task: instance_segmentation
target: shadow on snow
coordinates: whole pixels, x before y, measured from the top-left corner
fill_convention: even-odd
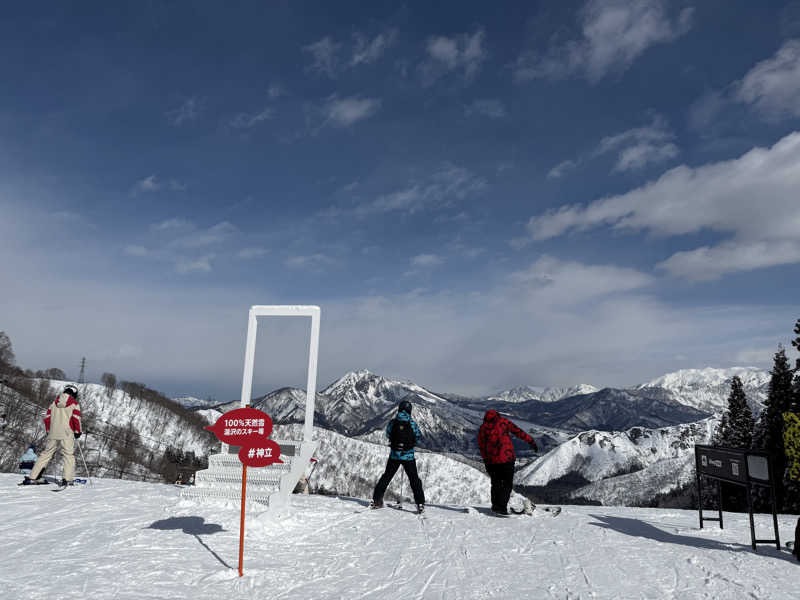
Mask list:
[[[154,522],[147,528],[158,530],[180,530],[189,535],[193,535],[204,548],[209,552],[224,566],[229,569],[234,569],[229,565],[213,550],[200,538],[200,535],[209,535],[224,531],[221,525],[209,523],[205,523],[203,517],[191,516],[184,517],[172,517]]]

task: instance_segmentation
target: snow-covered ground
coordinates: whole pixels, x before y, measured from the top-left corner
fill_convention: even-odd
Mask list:
[[[54,496],[48,487],[18,488],[19,476],[3,473],[0,477],[0,510],[3,516],[0,539],[0,587],[3,598],[23,599],[265,599],[410,599],[635,598],[796,599],[800,564],[787,551],[761,545],[757,554],[750,549],[747,515],[726,513],[724,531],[713,524],[699,531],[696,511],[567,506],[557,518],[537,509],[535,515],[502,519],[489,516],[484,505],[465,512],[447,505],[429,505],[427,519],[389,508],[371,512],[363,499],[317,496],[294,496],[291,515],[279,519],[266,512],[248,512],[243,578],[237,575],[239,511],[235,505],[182,502],[175,486],[116,480],[95,480],[95,485],[71,488]],[[771,537],[770,519],[761,514],[757,519],[760,537]],[[794,532],[794,516],[780,516],[781,536]]]

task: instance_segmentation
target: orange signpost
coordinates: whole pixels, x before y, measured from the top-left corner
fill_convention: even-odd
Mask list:
[[[249,406],[242,408],[236,409],[221,415],[214,425],[205,427],[209,431],[213,432],[220,441],[229,445],[240,446],[238,454],[239,459],[242,463],[242,478],[241,501],[239,558],[238,570],[240,578],[243,574],[243,553],[244,543],[247,467],[263,467],[271,464],[284,462],[280,459],[280,446],[274,441],[269,439],[273,428],[271,419],[267,414]]]

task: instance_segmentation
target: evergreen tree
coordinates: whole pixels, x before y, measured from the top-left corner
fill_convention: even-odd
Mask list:
[[[779,511],[783,505],[784,492],[783,477],[787,464],[783,443],[783,413],[790,410],[793,402],[793,371],[790,366],[784,348],[780,347],[774,358],[774,364],[771,373],[768,395],[753,437],[753,449],[766,452],[770,455],[773,467],[773,471],[776,475],[776,489]]]
[[[796,358],[792,405],[791,408],[792,412],[800,413],[800,357]],[[792,341],[792,346],[796,348],[799,353],[800,351],[800,319],[798,319],[793,330],[796,336]]]
[[[728,409],[722,415],[719,423],[712,439],[712,445],[719,447],[725,446],[725,440],[727,439],[728,423]]]
[[[728,399],[728,407],[723,419],[727,416],[727,426],[722,433],[722,441],[720,445],[735,448],[749,449],[752,443],[754,420],[744,390],[742,380],[737,376],[733,376],[731,383],[731,392]]]

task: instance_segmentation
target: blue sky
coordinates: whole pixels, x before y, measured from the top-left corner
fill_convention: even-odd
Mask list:
[[[0,328],[10,334],[20,365],[36,369],[58,366],[74,377],[81,356],[88,357],[90,379],[107,370],[175,394],[235,398],[240,384],[247,310],[251,304],[319,304],[323,310],[319,380],[324,385],[348,370],[364,368],[445,391],[480,394],[515,385],[631,385],[679,368],[743,365],[769,366],[778,343],[788,344],[800,289],[800,2],[593,1],[507,4],[502,11],[483,3],[237,3],[233,8],[213,3],[42,5],[7,8],[0,24],[0,230],[3,247]],[[261,326],[255,388],[304,384],[308,322],[271,320]]]

